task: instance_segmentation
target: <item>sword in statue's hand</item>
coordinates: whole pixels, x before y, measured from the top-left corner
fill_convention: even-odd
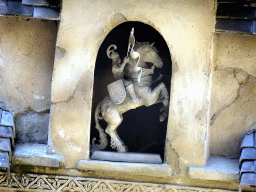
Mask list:
[[[134,29],[133,27],[130,33],[128,47],[127,53],[127,57],[129,57],[130,52],[132,51],[135,44]]]
[[[138,64],[140,59],[140,55],[139,53],[134,51],[133,49],[135,44],[134,29],[133,27],[130,33],[129,40],[127,55],[127,57],[131,56],[131,58],[135,60],[136,63],[135,64],[134,70],[137,74],[138,72],[138,82],[140,82],[140,80],[142,73],[142,68],[137,66],[139,65]]]

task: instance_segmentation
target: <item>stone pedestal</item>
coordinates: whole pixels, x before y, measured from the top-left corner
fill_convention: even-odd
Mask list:
[[[120,153],[114,152],[100,151],[96,151],[92,154],[91,159],[94,160],[110,161],[117,162],[124,162],[137,163],[141,163],[158,164],[162,164],[162,160],[159,154],[154,154],[130,153]]]

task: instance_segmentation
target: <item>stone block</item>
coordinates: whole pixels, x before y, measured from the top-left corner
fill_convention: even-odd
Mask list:
[[[32,6],[28,6],[21,4],[23,3],[19,1],[9,0],[8,3],[7,14],[10,15],[26,16],[31,17],[33,16],[33,8]]]
[[[4,15],[7,13],[7,9],[8,5],[7,7],[7,1],[5,0],[0,0],[0,15]]]
[[[188,173],[190,178],[196,179],[217,180],[222,181],[220,180],[231,181],[237,181],[239,178],[239,163],[237,159],[230,159],[222,157],[213,157],[211,156],[207,161],[206,165],[201,167],[197,167],[193,166],[189,167],[189,169]]]
[[[39,6],[49,6],[49,2],[46,0],[22,0],[22,4],[24,5]]]
[[[0,152],[0,167],[9,168],[9,155],[8,154],[4,152]]]
[[[10,127],[0,126],[0,137],[6,137],[13,138],[14,136],[12,127]]]
[[[59,167],[61,160],[60,156],[54,155],[48,155],[47,152],[47,145],[37,144],[18,144],[20,145],[16,145],[12,159],[12,164],[21,164],[38,166],[57,167]]]
[[[248,187],[254,187],[253,190],[254,192],[256,188],[255,189],[256,185],[256,174],[252,173],[245,173],[243,174],[242,174],[240,182],[240,185],[244,187],[243,188],[247,186]]]
[[[41,113],[30,112],[26,113],[17,115],[16,120],[16,133],[17,143],[26,143],[26,142],[30,143],[34,143],[47,144],[48,135],[49,119],[49,113]]]
[[[172,173],[171,172],[169,165],[165,164],[160,165],[154,164],[133,163],[115,162],[100,161],[92,160],[80,160],[78,164],[78,168],[82,170],[91,170],[98,171],[96,170],[105,171],[109,171],[125,173],[130,174],[140,175],[155,176],[159,176],[163,177],[168,176]]]
[[[0,120],[1,125],[7,126],[11,126],[14,127],[14,121],[13,116],[10,112],[4,111],[2,111],[1,118],[1,122]]]
[[[120,162],[139,163],[159,164],[162,164],[162,160],[159,154],[153,154],[129,153],[120,153],[114,152],[100,151],[96,151],[92,154],[91,159],[94,160],[113,161]]]
[[[219,3],[217,11],[217,18],[223,18],[225,17],[233,19],[254,19],[256,15],[255,14],[255,9],[251,7],[245,7],[243,3]]]
[[[252,20],[248,20],[232,19],[217,19],[216,25],[216,29],[225,30],[233,31],[246,32],[255,34],[254,33],[256,32],[255,30],[256,30],[253,23],[255,22]]]
[[[0,151],[6,152],[10,153],[11,151],[11,143],[9,138],[0,138]]]
[[[252,172],[253,174],[254,170],[254,163],[255,165],[254,161],[244,161],[242,164],[240,172],[242,173],[240,174],[247,172]]]
[[[240,148],[247,148],[252,147],[253,149],[254,145],[254,132],[252,132],[252,133],[244,135],[244,137]]]
[[[246,148],[242,149],[241,155],[239,161],[240,161],[240,165],[242,161],[247,160],[256,160],[256,149],[254,148]]]
[[[44,7],[34,7],[34,16],[32,17],[36,18],[49,19],[59,19],[59,9],[56,9]]]

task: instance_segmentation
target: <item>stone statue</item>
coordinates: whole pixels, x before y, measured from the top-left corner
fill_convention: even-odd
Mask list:
[[[135,44],[134,29],[132,29],[130,34],[127,55],[122,62],[117,52],[115,52],[118,46],[111,44],[107,50],[107,55],[112,61],[112,71],[116,81],[107,86],[109,93],[97,106],[95,112],[95,118],[96,128],[99,132],[100,139],[99,144],[95,144],[96,138],[93,138],[92,145],[99,150],[103,150],[107,147],[108,143],[106,132],[111,138],[111,147],[119,152],[126,152],[127,150],[124,144],[118,135],[116,130],[123,120],[122,114],[130,110],[144,105],[146,106],[150,106],[157,103],[163,103],[163,107],[159,111],[163,113],[160,116],[160,122],[164,121],[167,116],[168,111],[169,97],[167,89],[163,82],[162,82],[152,90],[151,85],[159,80],[163,77],[160,75],[154,82],[152,79],[155,67],[160,68],[164,65],[157,52],[156,48],[151,44],[147,42],[139,43]],[[98,122],[103,119],[109,124],[104,131]],[[153,66],[149,66],[150,63]]]

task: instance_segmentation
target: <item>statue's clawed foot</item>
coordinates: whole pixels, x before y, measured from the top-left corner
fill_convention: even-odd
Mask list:
[[[163,122],[166,118],[168,115],[168,106],[164,106],[160,109],[160,113],[161,111],[162,113],[159,118],[160,122]]]
[[[163,114],[161,114],[159,118],[160,122],[163,122],[166,118],[168,116],[167,113],[163,112]]]
[[[163,101],[163,105],[166,106],[168,106],[169,102],[169,99],[164,99]]]
[[[127,147],[125,146],[121,146],[117,148],[118,151],[116,152],[124,153],[128,151]]]
[[[116,143],[112,138],[111,140],[111,145],[110,145],[112,149],[116,149],[118,153],[119,152],[124,153],[128,151],[127,147],[122,145],[122,143]]]

